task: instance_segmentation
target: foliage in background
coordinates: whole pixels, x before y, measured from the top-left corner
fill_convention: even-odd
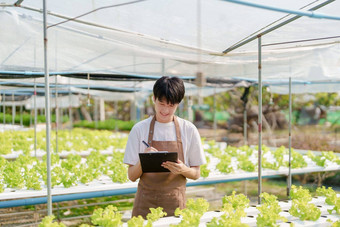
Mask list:
[[[30,126],[30,124],[34,125],[34,114],[33,116],[29,114],[23,114],[22,117],[23,125],[26,126]],[[43,115],[37,115],[37,123],[45,123],[46,121],[46,117]],[[13,123],[12,122],[12,115],[10,114],[5,114],[5,122],[9,124]],[[20,124],[21,122],[21,116],[16,114],[14,119],[15,121],[14,123],[16,124]],[[59,120],[63,123],[68,122],[69,120],[68,116],[61,116],[63,117]],[[56,122],[56,115],[51,115],[51,121],[52,123]],[[3,123],[3,113],[0,113],[0,122]]]
[[[134,125],[136,123],[133,121],[126,121],[111,119],[108,120],[95,122],[90,122],[85,120],[75,123],[74,122],[74,127],[78,127],[96,129],[115,130],[115,129],[123,131],[130,131]]]

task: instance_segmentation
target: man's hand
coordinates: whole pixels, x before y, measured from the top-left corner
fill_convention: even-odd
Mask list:
[[[177,174],[181,174],[186,171],[188,171],[188,167],[183,164],[183,162],[178,159],[176,164],[176,162],[167,161],[162,163],[162,167],[163,167],[170,170],[172,173]]]
[[[181,160],[177,160],[177,164],[176,162],[167,161],[162,163],[162,167],[163,167],[170,170],[172,174],[182,174],[184,177],[189,178],[195,180],[199,178],[200,176],[200,168],[199,166],[187,167]]]
[[[144,153],[153,152],[157,152],[159,151],[155,148],[153,147],[149,147],[145,149],[144,152]]]

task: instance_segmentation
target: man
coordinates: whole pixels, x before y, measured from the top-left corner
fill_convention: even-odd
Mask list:
[[[174,115],[179,104],[182,100],[184,96],[185,90],[183,81],[176,77],[162,77],[156,81],[153,90],[153,98],[156,114],[136,124],[130,132],[125,152],[124,163],[129,165],[128,172],[128,176],[131,181],[135,181],[140,178],[136,195],[132,216],[136,216],[140,215],[144,217],[150,212],[149,208],[163,207],[168,216],[173,216],[176,207],[185,208],[185,200],[186,178],[197,180],[200,176],[200,165],[205,164],[206,162],[204,155],[200,136],[196,127],[190,122]],[[178,152],[178,158],[177,163],[173,162],[164,162],[162,166],[170,170],[170,172],[154,173],[143,173],[142,171],[138,153],[149,152],[156,152],[161,151]],[[146,147],[141,141],[147,141],[150,147]]]

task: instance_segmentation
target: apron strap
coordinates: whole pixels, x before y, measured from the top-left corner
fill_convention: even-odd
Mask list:
[[[176,133],[176,137],[178,148],[179,158],[184,164],[184,160],[183,147],[181,137],[181,133],[178,121],[176,116],[174,116],[174,121]],[[148,137],[148,143],[151,147],[152,146],[153,140],[154,129],[156,118],[156,116],[154,115],[150,124],[149,132]]]
[[[150,124],[148,139],[148,143],[151,147],[152,145],[154,131],[154,129],[156,118],[154,115]]]
[[[184,157],[183,146],[181,138],[181,133],[178,121],[176,116],[174,116],[174,121],[176,132],[177,143],[178,149],[178,156],[179,160],[181,160],[184,164],[185,162]]]
[[[174,121],[176,132],[176,136],[177,142],[182,142],[181,137],[181,133],[178,121],[176,116],[174,116]]]

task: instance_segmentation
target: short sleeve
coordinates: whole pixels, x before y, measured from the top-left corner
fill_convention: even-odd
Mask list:
[[[139,153],[140,146],[138,142],[139,140],[140,142],[140,136],[136,127],[133,127],[129,134],[124,156],[123,162],[126,164],[133,165],[137,164],[137,163],[139,159],[138,153]]]
[[[189,148],[188,150],[189,154],[188,158],[189,158],[188,162],[189,166],[198,166],[202,165],[206,163],[206,159],[204,153],[200,135],[197,129],[193,124],[192,127],[192,134],[191,139],[189,144]]]

